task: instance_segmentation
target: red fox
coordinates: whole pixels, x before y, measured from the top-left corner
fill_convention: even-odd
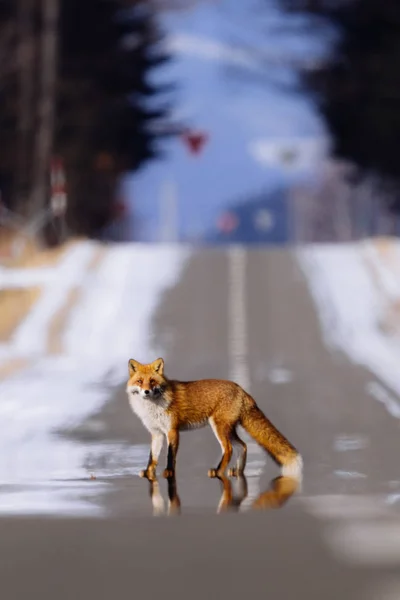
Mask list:
[[[300,477],[303,465],[300,454],[266,417],[258,407],[254,399],[240,386],[232,381],[209,379],[185,382],[168,379],[164,374],[164,360],[160,358],[149,364],[143,364],[131,358],[128,363],[129,377],[126,388],[132,410],[136,413],[151,434],[151,448],[147,467],[140,475],[151,480],[155,478],[158,461],[165,435],[168,445],[167,466],[163,474],[166,478],[175,477],[176,458],[179,444],[179,432],[205,426],[209,422],[222,450],[222,457],[217,467],[208,471],[208,476],[221,478],[225,473],[232,456],[232,444],[236,445],[240,452],[236,467],[228,471],[229,476],[240,476],[244,471],[246,463],[247,447],[236,431],[237,426],[241,425],[270,455],[282,468],[282,474],[294,477]]]

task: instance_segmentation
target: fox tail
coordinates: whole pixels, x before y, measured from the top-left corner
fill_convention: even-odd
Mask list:
[[[258,407],[255,401],[250,395],[246,394],[244,405],[240,418],[240,423],[245,430],[254,438],[256,442],[266,450],[272,458],[281,468],[282,474],[291,477],[298,478],[301,476],[303,468],[303,461],[301,456],[297,450],[271,422]]]

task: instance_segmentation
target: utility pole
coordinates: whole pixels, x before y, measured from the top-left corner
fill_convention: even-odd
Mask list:
[[[30,206],[30,213],[35,216],[45,208],[47,197],[50,163],[53,148],[54,128],[54,119],[56,94],[58,36],[58,22],[60,6],[60,0],[40,0],[41,4],[42,26],[39,36],[39,88],[37,110],[38,125],[35,140],[33,185]]]

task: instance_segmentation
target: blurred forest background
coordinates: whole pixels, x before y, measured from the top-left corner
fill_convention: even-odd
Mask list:
[[[164,33],[158,23],[163,11],[185,7],[196,2],[128,0],[0,0],[0,51],[2,55],[0,78],[0,185],[3,210],[10,210],[28,223],[49,209],[52,164],[59,158],[65,171],[68,200],[66,222],[70,233],[97,237],[121,208],[118,199],[121,177],[138,169],[159,155],[159,140],[182,133],[183,125],[174,121],[173,90],[179,88],[179,80],[157,85],[152,82],[152,73],[171,59],[162,43]],[[346,187],[346,211],[357,210],[357,215],[370,215],[367,205],[373,204],[378,212],[383,211],[389,223],[389,232],[397,234],[400,207],[398,162],[400,137],[400,5],[394,0],[278,0],[278,4],[291,19],[287,26],[303,29],[305,34],[317,30],[325,32],[331,41],[324,57],[310,64],[298,66],[297,90],[309,95],[324,121],[331,141],[331,160],[323,188],[310,200],[301,204],[303,213],[297,219],[315,227],[308,237],[314,238],[331,227],[333,214],[339,210],[344,194],[334,194],[333,189]],[[357,235],[352,228],[368,231],[368,226],[352,219],[341,239]],[[269,69],[268,61],[255,46],[245,49]],[[43,228],[44,239],[49,243],[59,239],[52,228]],[[264,0],[258,4],[260,11],[271,2]]]
[[[75,234],[95,235],[112,219],[120,175],[134,170],[157,154],[157,138],[172,133],[168,128],[168,106],[162,99],[163,89],[149,84],[149,73],[169,59],[158,47],[162,37],[156,24],[157,4],[133,1],[74,0],[1,0],[0,5],[0,40],[2,56],[0,110],[0,183],[3,205],[30,220],[45,210],[50,198],[50,165],[54,157],[62,157],[68,188],[68,227]],[[159,106],[150,105],[153,97],[160,98]]]

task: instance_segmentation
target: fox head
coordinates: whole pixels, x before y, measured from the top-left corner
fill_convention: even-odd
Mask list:
[[[161,358],[158,359],[148,364],[143,364],[131,358],[128,363],[129,375],[129,379],[127,385],[127,391],[132,394],[139,394],[142,399],[152,399],[159,398],[164,391],[166,380],[164,376],[164,360]]]

